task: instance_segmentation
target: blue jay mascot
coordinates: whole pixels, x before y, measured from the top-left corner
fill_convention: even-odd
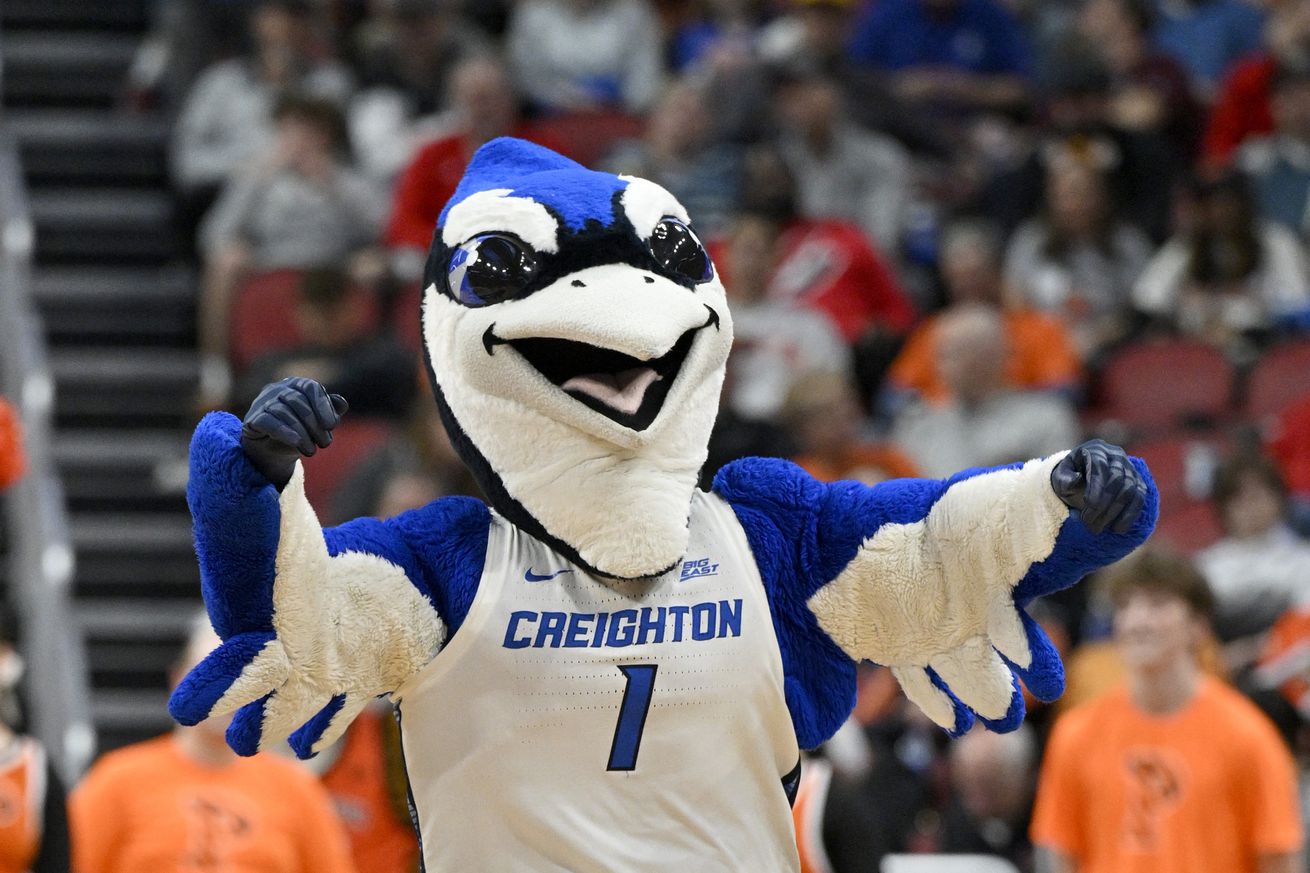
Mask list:
[[[798,777],[799,750],[818,746],[835,732],[854,707],[856,664],[865,659],[890,667],[907,695],[936,723],[958,736],[979,720],[995,731],[1013,730],[1025,716],[1016,676],[1046,701],[1063,692],[1063,668],[1051,643],[1024,610],[1026,604],[1124,556],[1147,538],[1157,515],[1158,495],[1143,463],[1098,440],[1048,458],[934,480],[823,484],[783,460],[748,458],[724,467],[708,493],[697,488],[733,336],[724,287],[679,202],[650,181],[591,171],[544,148],[506,137],[481,147],[439,220],[426,270],[421,328],[431,380],[445,427],[490,502],[451,496],[388,520],[365,518],[323,530],[306,500],[300,456],[328,449],[347,402],[306,378],[268,385],[242,421],[221,412],[204,417],[193,436],[189,494],[207,609],[223,643],[179,685],[169,705],[184,725],[234,711],[227,740],[243,756],[284,740],[305,757],[333,743],[371,699],[388,694],[396,706],[426,870],[437,871],[797,871],[788,793]]]

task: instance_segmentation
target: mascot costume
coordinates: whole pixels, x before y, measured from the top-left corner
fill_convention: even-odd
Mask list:
[[[1099,441],[1044,459],[936,480],[822,484],[786,461],[750,458],[725,466],[708,494],[697,487],[733,336],[725,290],[678,201],[649,181],[596,172],[523,140],[497,139],[480,148],[438,222],[425,277],[421,335],[444,426],[490,502],[454,496],[388,520],[365,518],[324,530],[306,502],[300,457],[326,448],[347,403],[307,378],[268,385],[244,419],[212,413],[200,422],[192,443],[189,493],[207,608],[223,643],[174,691],[171,713],[184,724],[236,710],[226,736],[241,755],[286,739],[304,757],[332,743],[370,700],[387,693],[396,704],[426,870],[435,871],[797,871],[789,804],[802,750],[818,746],[836,731],[854,707],[856,663],[866,659],[890,667],[911,700],[949,733],[963,733],[978,719],[994,731],[1016,728],[1025,712],[1016,676],[1040,699],[1061,694],[1064,672],[1054,648],[1022,607],[1136,548],[1154,525],[1158,498],[1144,464]]]

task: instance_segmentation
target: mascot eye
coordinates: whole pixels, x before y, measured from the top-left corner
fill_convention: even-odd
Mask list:
[[[499,234],[482,234],[462,244],[452,252],[447,280],[450,292],[456,299],[468,306],[483,306],[502,302],[518,296],[535,277],[538,271],[538,261],[531,249],[515,238]]]
[[[713,276],[711,261],[700,242],[688,226],[676,218],[666,217],[657,224],[650,237],[650,249],[656,260],[664,269],[696,283],[707,281]]]

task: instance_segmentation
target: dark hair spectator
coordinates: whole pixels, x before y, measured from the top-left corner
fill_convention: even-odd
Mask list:
[[[1072,334],[1081,357],[1087,361],[1126,333],[1130,324],[1130,290],[1152,255],[1152,246],[1142,231],[1119,219],[1104,169],[1097,165],[1094,153],[1052,155],[1047,168],[1044,205],[1040,214],[1019,227],[1010,241],[1005,267],[1009,298],[1014,305],[1036,309],[1059,317]]]
[[[1089,0],[1081,9],[1078,22],[1078,33],[1096,48],[1104,62],[1111,81],[1111,115],[1120,129],[1158,134],[1169,142],[1173,155],[1180,161],[1190,161],[1196,153],[1201,132],[1202,110],[1193,93],[1187,72],[1175,59],[1155,48],[1151,38],[1158,18],[1153,0]]]
[[[838,218],[858,224],[884,255],[894,259],[898,256],[914,172],[909,156],[899,144],[885,136],[860,129],[848,117],[837,82],[821,74],[798,72],[779,82],[773,107],[782,131],[778,146],[795,174],[800,211],[810,218]]]
[[[1212,495],[1226,536],[1197,555],[1198,566],[1208,579],[1218,604],[1217,630],[1224,639],[1246,637],[1266,631],[1285,609],[1310,607],[1310,543],[1296,535],[1288,524],[1288,492],[1279,470],[1270,459],[1257,455],[1237,455],[1221,465],[1216,474]]]
[[[1289,230],[1258,219],[1248,182],[1233,172],[1217,178],[1193,180],[1178,231],[1152,260],[1133,289],[1135,307],[1173,329],[1230,348],[1239,348],[1245,341],[1276,328],[1280,322],[1299,317],[1310,307],[1310,282],[1300,241]]]
[[[1176,177],[1185,167],[1174,156],[1169,142],[1158,130],[1125,128],[1114,110],[1114,84],[1109,70],[1096,47],[1075,39],[1064,46],[1061,62],[1044,82],[1044,122],[1035,130],[1035,142],[1017,165],[1006,162],[989,180],[974,208],[987,214],[1009,231],[1040,211],[1051,165],[1070,159],[1096,168],[1105,174],[1112,201],[1120,206],[1122,220],[1143,230],[1151,239],[1163,239],[1168,233],[1172,189]]]
[[[407,417],[417,393],[418,376],[413,355],[392,338],[378,332],[372,318],[375,307],[371,289],[354,282],[346,271],[336,268],[319,268],[305,272],[294,314],[301,341],[295,346],[266,353],[251,364],[235,402],[236,408],[247,408],[264,385],[293,376],[310,377],[349,399],[351,418],[374,417],[400,421]]]
[[[643,139],[620,143],[604,162],[604,168],[612,172],[648,179],[668,189],[687,210],[699,235],[709,238],[726,231],[735,207],[742,176],[742,150],[740,146],[716,141],[713,116],[703,85],[691,79],[683,78],[673,82],[653,106]]]

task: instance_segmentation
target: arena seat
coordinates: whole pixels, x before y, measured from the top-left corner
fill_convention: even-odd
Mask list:
[[[228,360],[234,371],[240,373],[262,354],[296,346],[302,339],[295,317],[295,307],[305,272],[297,270],[281,269],[252,275],[237,290],[230,310]],[[366,289],[360,286],[354,293],[368,294],[371,305],[367,317],[367,329],[375,328],[378,317],[376,298]]]
[[[387,444],[395,433],[395,427],[391,422],[347,415],[333,432],[330,451],[319,451],[313,456],[304,459],[306,496],[324,524],[332,523],[331,506],[337,490],[359,464]]]
[[[1247,379],[1244,411],[1247,416],[1257,419],[1277,415],[1304,397],[1310,397],[1310,339],[1300,339],[1278,345],[1266,352],[1254,366]]]
[[[1226,433],[1215,431],[1196,432],[1177,431],[1130,444],[1127,449],[1130,454],[1142,458],[1148,466],[1160,492],[1163,510],[1168,511],[1188,503],[1208,498],[1214,471],[1220,462],[1232,452],[1232,440]]]
[[[1218,350],[1199,342],[1179,340],[1145,341],[1126,347],[1114,355],[1101,372],[1099,401],[1092,414],[1098,419],[1119,421],[1138,432],[1153,432],[1196,421],[1211,423],[1224,420],[1229,413],[1236,377],[1234,369]]]
[[[418,354],[422,351],[420,308],[423,289],[418,281],[406,285],[400,290],[391,306],[390,321],[393,334],[402,345]]]
[[[1153,537],[1188,554],[1193,554],[1213,544],[1224,535],[1214,503],[1207,501],[1189,503],[1179,508],[1163,509]]]
[[[300,340],[300,334],[294,318],[294,308],[303,276],[302,272],[295,270],[278,270],[252,275],[236,290],[230,311],[229,332],[229,362],[235,371],[240,372],[263,353],[293,346]]]

